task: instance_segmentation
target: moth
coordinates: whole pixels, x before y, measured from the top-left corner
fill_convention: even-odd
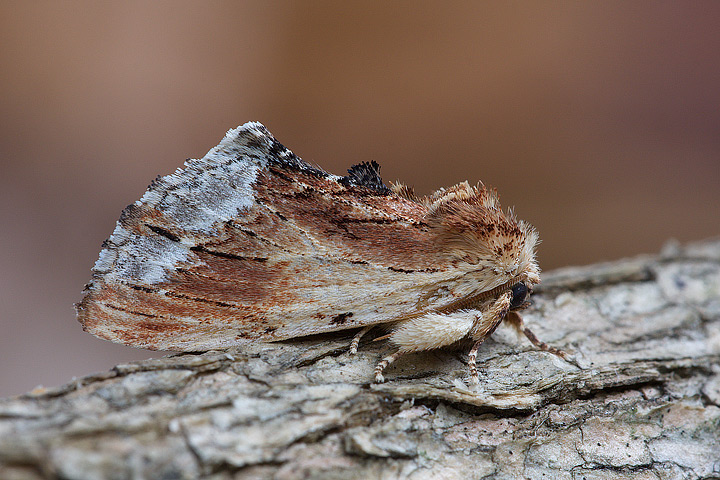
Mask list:
[[[345,176],[337,176],[310,165],[279,143],[261,123],[251,122],[229,131],[222,141],[202,159],[185,161],[185,168],[154,180],[141,199],[124,209],[111,236],[104,242],[91,279],[76,310],[84,330],[98,337],[131,346],[158,350],[203,351],[243,345],[254,342],[271,342],[342,330],[356,330],[349,349],[355,354],[362,336],[375,326],[395,350],[376,365],[375,380],[382,383],[384,369],[402,355],[472,341],[468,357],[470,380],[477,383],[476,355],[479,347],[503,320],[541,349],[564,358],[567,354],[538,340],[524,324],[518,312],[529,305],[528,297],[540,279],[535,253],[539,235],[531,225],[516,218],[511,210],[502,211],[495,189],[464,182],[419,198],[405,184],[384,185],[376,162],[355,164]]]

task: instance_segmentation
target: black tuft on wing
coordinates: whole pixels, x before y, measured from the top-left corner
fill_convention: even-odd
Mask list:
[[[388,194],[392,192],[383,182],[379,172],[380,166],[376,161],[365,162],[352,166],[348,171],[348,175],[340,179],[340,182],[348,186],[358,186],[372,189],[384,194]]]

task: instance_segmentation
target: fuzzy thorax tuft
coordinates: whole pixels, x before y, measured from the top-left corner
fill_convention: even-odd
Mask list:
[[[520,277],[532,284],[539,283],[539,269],[535,257],[535,250],[538,243],[538,235],[533,226],[517,219],[511,209],[503,212],[495,189],[485,187],[482,183],[471,187],[466,181],[455,186],[437,191],[424,200],[428,210],[426,221],[434,232],[437,245],[451,258],[473,266],[473,270],[486,269],[496,274],[511,277]]]

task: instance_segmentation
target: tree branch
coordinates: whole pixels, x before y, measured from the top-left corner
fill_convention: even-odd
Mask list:
[[[468,384],[465,351],[437,351],[405,356],[387,370],[386,384],[372,384],[373,369],[383,350],[382,342],[362,342],[357,356],[347,354],[351,334],[322,336],[279,344],[260,344],[249,350],[176,355],[124,365],[56,388],[0,400],[0,478],[269,478],[596,478],[720,478],[720,239],[686,246],[668,246],[662,254],[546,273],[533,298],[534,306],[524,312],[524,321],[543,341],[572,353],[581,369],[516,338],[511,330],[502,326],[478,352],[479,386]]]

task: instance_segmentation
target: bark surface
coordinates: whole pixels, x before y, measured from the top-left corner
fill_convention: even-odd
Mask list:
[[[37,390],[19,397],[0,399],[0,479],[194,478],[363,479],[371,478],[516,479],[720,479],[720,239],[685,246],[669,245],[662,254],[546,273],[533,298],[534,306],[523,312],[524,321],[543,341],[572,353],[580,368],[536,349],[502,325],[479,351],[477,361],[482,378],[478,386],[469,386],[465,351],[436,351],[405,356],[387,370],[386,384],[372,384],[374,366],[385,349],[381,342],[363,342],[357,356],[346,352],[352,334],[325,336],[278,344],[259,344],[253,350],[174,355],[126,365],[52,389]]]

